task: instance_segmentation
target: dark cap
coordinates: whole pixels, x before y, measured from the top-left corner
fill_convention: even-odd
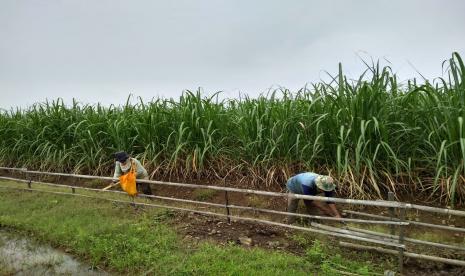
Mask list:
[[[129,158],[129,156],[126,152],[122,151],[118,152],[117,151],[114,155],[115,159],[120,162],[123,163]]]

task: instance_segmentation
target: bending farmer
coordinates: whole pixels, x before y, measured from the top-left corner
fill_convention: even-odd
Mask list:
[[[137,159],[131,157],[125,152],[121,151],[114,154],[116,160],[115,165],[115,170],[113,178],[118,179],[120,176],[129,172],[133,163],[135,166],[136,179],[148,179],[148,174],[146,170]],[[149,183],[137,183],[137,190],[142,192],[147,195],[152,195],[152,191]],[[118,180],[114,180],[115,183]]]
[[[336,186],[332,177],[328,176],[320,175],[310,172],[296,174],[288,180],[286,185],[289,192],[290,193],[314,196],[323,191],[326,197],[334,197],[334,190]],[[323,203],[319,201],[303,200],[309,215],[313,206],[319,208],[325,215],[341,218],[341,217],[336,207],[334,202],[329,202]],[[288,212],[296,213],[298,207],[299,199],[289,197],[288,202]],[[295,216],[288,216],[288,223],[293,223],[295,220]]]

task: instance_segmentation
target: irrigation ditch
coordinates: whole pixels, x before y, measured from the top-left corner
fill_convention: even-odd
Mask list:
[[[0,229],[0,275],[93,275],[97,276],[110,275],[104,271],[94,269],[89,265],[81,262],[69,254],[60,250],[53,248],[49,245],[45,244],[41,244],[31,239],[11,233],[6,230]]]
[[[75,179],[82,179],[113,180],[113,178],[96,176],[32,171],[22,168],[12,168],[0,167],[3,171],[14,172],[9,176],[1,176],[0,179],[17,181],[25,184],[16,187],[0,185],[1,189],[11,189],[49,193],[67,196],[77,196],[111,201],[120,204],[130,204],[134,206],[142,206],[162,208],[188,213],[220,218],[228,222],[239,221],[253,225],[258,224],[305,232],[309,232],[351,241],[352,242],[340,241],[339,246],[365,251],[373,251],[385,254],[397,255],[397,271],[402,273],[404,269],[405,258],[409,258],[432,262],[438,262],[453,266],[465,267],[465,244],[463,243],[465,211],[456,210],[398,202],[390,195],[390,200],[362,200],[335,198],[330,200],[349,207],[360,206],[371,208],[385,209],[387,216],[351,210],[343,210],[352,217],[339,219],[315,215],[295,214],[269,208],[239,205],[232,202],[233,194],[242,194],[253,195],[282,200],[292,197],[322,201],[329,200],[325,197],[297,195],[264,191],[207,185],[203,185],[147,180],[138,181],[158,187],[174,187],[179,190],[192,189],[212,190],[220,194],[216,201],[210,202],[177,197],[156,195],[152,196],[140,195],[141,198],[151,199],[146,202],[116,199],[106,195],[124,195],[124,192],[113,190],[102,191],[98,188],[92,188],[79,186],[77,181],[73,181],[73,185],[57,184],[40,180],[40,176],[67,177]],[[408,236],[408,229],[413,227],[420,228],[424,231],[441,231],[445,235],[456,236],[455,243],[446,243],[413,238]],[[453,217],[457,217],[455,226],[436,223],[422,222],[407,217],[407,211],[422,212],[441,216],[449,220]],[[312,223],[307,226],[290,225],[283,223],[278,219],[290,215],[306,219],[311,219]],[[450,251],[452,257],[443,257],[413,250],[418,250],[417,246],[424,248],[431,248]],[[389,233],[368,230],[353,226],[354,224],[385,227],[389,228]],[[190,204],[189,208],[178,204]],[[42,185],[50,188],[43,190]],[[340,226],[341,222],[348,225]],[[41,184],[37,186],[32,184]]]

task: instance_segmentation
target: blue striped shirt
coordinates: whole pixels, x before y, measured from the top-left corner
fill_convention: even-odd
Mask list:
[[[305,173],[301,173],[294,176],[289,179],[286,186],[290,192],[298,194],[309,195],[313,195],[313,196],[318,194],[318,189],[315,182],[316,178],[320,175],[310,172]],[[324,195],[327,197],[334,197],[334,191],[324,191]]]

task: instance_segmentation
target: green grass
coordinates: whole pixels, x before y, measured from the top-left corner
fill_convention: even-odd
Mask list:
[[[341,66],[330,82],[318,82],[295,92],[279,89],[256,98],[244,97],[239,99],[219,100],[218,95],[206,97],[199,92],[186,91],[179,99],[156,99],[150,102],[129,102],[120,106],[87,105],[76,102],[66,106],[61,99],[36,104],[26,109],[0,112],[0,165],[4,165],[34,169],[110,175],[113,164],[111,154],[118,150],[125,150],[138,157],[156,178],[206,179],[222,181],[226,177],[254,187],[282,189],[288,176],[301,171],[314,171],[335,176],[340,182],[339,195],[362,198],[383,198],[389,190],[399,195],[406,194],[416,198],[420,192],[452,205],[459,203],[465,196],[465,133],[463,122],[465,115],[465,67],[459,53],[455,53],[443,64],[445,77],[419,82],[412,80],[401,82],[389,67],[382,67],[379,63],[367,64],[367,68],[358,79],[352,80],[345,76]]]
[[[258,208],[262,208],[264,209],[269,208],[269,202],[266,200],[269,200],[269,198],[261,196],[255,195],[249,195],[247,198],[248,205],[252,207]]]
[[[40,241],[49,242],[54,246],[68,249],[72,253],[96,266],[108,268],[116,272],[134,274],[143,274],[147,272],[157,275],[306,275],[317,272],[332,276],[327,260],[333,265],[341,264],[346,267],[349,262],[354,264],[341,270],[363,272],[375,270],[371,265],[357,261],[349,261],[339,256],[334,257],[321,246],[311,248],[307,257],[297,256],[280,252],[273,252],[260,249],[246,249],[236,245],[219,246],[208,242],[187,246],[167,224],[174,213],[158,209],[147,208],[135,210],[127,205],[116,205],[109,202],[31,192],[6,191],[2,189],[0,196],[0,226],[15,231],[23,232]],[[319,259],[315,259],[314,254],[320,254]],[[363,275],[371,275],[367,272]]]
[[[193,193],[193,199],[199,201],[207,201],[213,198],[218,193],[216,190],[206,189],[195,189]]]

